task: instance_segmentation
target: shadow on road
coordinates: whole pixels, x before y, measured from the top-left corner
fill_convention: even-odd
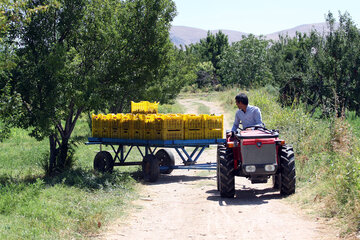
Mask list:
[[[211,194],[208,196],[207,200],[214,201],[218,201],[220,206],[233,205],[256,205],[267,204],[268,200],[277,199],[281,199],[282,197],[279,192],[279,191],[272,188],[258,189],[249,188],[244,186],[243,187],[242,189],[237,189],[235,193],[235,197],[233,198],[224,198],[220,197],[220,192],[216,190],[210,190],[205,193]]]
[[[157,181],[152,183],[150,182],[144,182],[142,179],[142,183],[145,185],[159,185],[164,184],[181,183],[185,183],[189,184],[189,182],[191,182],[203,180],[211,180],[212,178],[213,177],[201,176],[183,175],[168,175],[162,174]]]

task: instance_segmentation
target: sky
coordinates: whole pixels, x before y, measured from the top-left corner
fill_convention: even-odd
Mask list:
[[[185,26],[198,28],[206,30],[214,30],[221,29],[241,31],[246,33],[261,34],[268,34],[306,24],[325,22],[325,16],[330,10],[337,21],[339,17],[338,11],[342,13],[348,12],[359,29],[360,25],[360,0],[265,0],[174,0],[178,13],[172,24],[174,26]]]

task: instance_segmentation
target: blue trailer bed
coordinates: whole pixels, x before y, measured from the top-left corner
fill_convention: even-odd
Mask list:
[[[224,144],[227,140],[223,139],[206,139],[184,140],[148,140],[128,139],[106,138],[96,138],[90,137],[88,140],[87,145],[92,145],[96,144],[100,145],[100,150],[95,157],[94,162],[94,169],[105,172],[111,172],[114,166],[142,165],[145,180],[153,182],[157,180],[159,173],[169,174],[174,169],[191,169],[216,170],[216,163],[200,164],[195,164],[205,149],[212,145]],[[134,162],[125,162],[133,148],[138,150],[143,157],[142,161]],[[173,147],[183,161],[183,165],[177,166],[175,164],[173,153],[168,149]],[[109,146],[112,148],[115,154],[114,157],[107,151],[102,151],[102,145]],[[186,148],[192,148],[190,154]],[[157,148],[162,148],[156,152]]]

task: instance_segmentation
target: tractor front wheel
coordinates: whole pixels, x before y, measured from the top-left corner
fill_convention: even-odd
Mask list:
[[[224,145],[218,145],[217,148],[217,190],[220,191],[220,156],[223,155],[225,156],[226,154],[226,146]]]
[[[219,164],[218,177],[219,189],[221,197],[232,198],[234,197],[235,193],[235,181],[234,166],[234,162],[233,149],[229,148],[221,147],[218,150],[218,158]]]
[[[280,194],[285,196],[290,195],[295,193],[296,176],[295,167],[295,160],[293,148],[289,146],[286,145],[282,147],[280,155],[281,175]]]

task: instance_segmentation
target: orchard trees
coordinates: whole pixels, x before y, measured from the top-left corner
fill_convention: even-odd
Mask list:
[[[222,83],[225,85],[232,85],[236,84],[247,88],[261,86],[272,83],[272,75],[268,63],[268,54],[269,42],[262,37],[256,37],[250,34],[249,36],[243,38],[241,41],[233,43],[223,54],[222,59],[220,62],[220,67],[219,73],[223,76]]]
[[[162,75],[169,67],[169,52],[172,48],[169,38],[170,23],[175,15],[175,4],[170,0],[126,0],[96,0],[92,1],[82,0],[40,0],[38,1],[25,1],[26,4],[19,6],[20,11],[14,11],[10,8],[2,9],[6,16],[11,13],[16,21],[7,22],[3,37],[6,41],[1,43],[1,57],[6,53],[12,60],[12,67],[5,67],[2,71],[0,82],[2,86],[0,110],[2,120],[6,123],[31,130],[31,135],[38,139],[49,138],[50,148],[49,173],[64,170],[72,165],[71,135],[78,119],[83,112],[107,108],[117,111],[123,110],[125,104],[145,94],[149,86],[163,80]],[[17,117],[11,120],[8,115]],[[149,95],[149,99],[157,97]],[[11,100],[17,104],[13,106]]]

